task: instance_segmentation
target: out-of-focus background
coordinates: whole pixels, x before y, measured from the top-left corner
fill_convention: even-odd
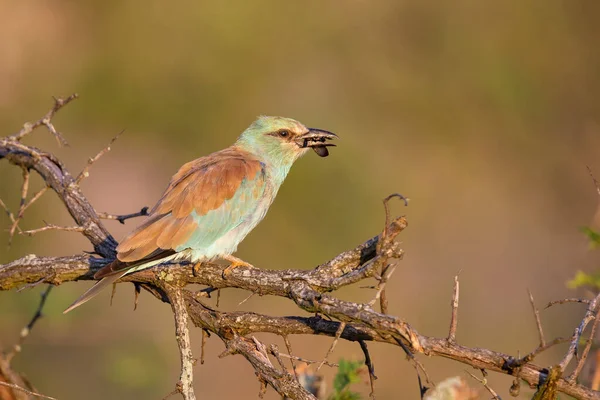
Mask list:
[[[39,129],[27,141],[57,154],[75,174],[122,129],[125,133],[93,168],[82,189],[99,211],[124,214],[155,203],[171,176],[183,163],[229,145],[258,114],[284,115],[340,134],[339,145],[326,160],[310,153],[295,166],[266,219],[242,244],[237,255],[263,268],[310,268],[380,232],[384,222],[382,198],[395,191],[412,198],[409,207],[396,206],[394,213],[407,213],[410,226],[400,235],[406,255],[388,286],[391,313],[406,319],[422,334],[445,337],[449,322],[453,275],[462,270],[458,342],[513,354],[529,352],[537,345],[537,334],[527,295],[529,287],[540,306],[553,299],[585,295],[565,287],[577,269],[591,270],[598,262],[578,228],[594,224],[598,196],[586,169],[587,164],[600,176],[600,67],[598,2],[524,2],[342,1],[165,2],[152,0],[122,2],[0,1],[0,135],[7,135],[44,114],[52,104],[51,97],[79,92],[81,98],[60,112],[54,121],[71,145],[60,150],[51,135]],[[180,371],[171,310],[144,292],[134,313],[132,287],[120,285],[112,308],[107,293],[64,317],[60,312],[88,287],[87,283],[65,284],[53,290],[42,319],[14,363],[43,393],[61,399],[160,399],[172,390]],[[239,356],[216,358],[224,349],[217,337],[208,340],[206,363],[195,368],[196,389],[200,399],[255,398],[260,387],[249,364]],[[378,399],[419,399],[415,373],[400,349],[371,343]],[[12,248],[0,245],[0,263],[28,254],[66,255],[92,249],[78,233],[57,232],[15,238]],[[35,310],[42,287],[21,292],[0,293],[0,343],[9,347]],[[222,310],[248,310],[285,315],[302,313],[284,299],[255,296],[239,307],[247,292],[226,289],[220,298]],[[66,226],[72,222],[53,193],[48,193],[28,211],[21,227],[32,229],[48,222]],[[569,304],[541,313],[547,337],[570,335],[583,313],[582,306]],[[0,161],[0,198],[16,211],[22,173],[16,168]],[[296,354],[320,360],[331,343],[331,338],[291,337]],[[447,360],[428,358],[422,360],[435,381],[464,373],[465,366]],[[340,343],[331,358],[363,359],[358,344]],[[367,302],[374,292],[354,287],[339,292],[343,298]],[[488,380],[501,396],[507,396],[511,378],[493,373]],[[139,221],[106,224],[118,240]],[[560,346],[539,357],[537,363],[549,365],[566,351]],[[7,243],[8,218],[2,213],[0,243]],[[200,334],[193,331],[194,355],[200,355]],[[261,334],[260,338],[284,347],[279,338]],[[329,388],[335,370],[323,369]],[[354,388],[366,395],[369,386],[361,383]],[[523,387],[522,399],[533,392]],[[271,389],[266,398],[278,398]]]

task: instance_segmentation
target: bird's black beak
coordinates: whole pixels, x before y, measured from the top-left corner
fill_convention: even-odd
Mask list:
[[[311,147],[320,157],[327,157],[329,154],[327,147],[335,146],[335,144],[330,143],[326,143],[326,141],[338,138],[338,136],[331,132],[319,129],[309,128],[308,132],[296,138],[296,142],[300,148],[304,148]]]

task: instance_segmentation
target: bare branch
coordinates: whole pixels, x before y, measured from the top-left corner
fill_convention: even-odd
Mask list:
[[[19,211],[9,231],[9,246],[10,246],[19,222],[23,216],[24,210],[26,203],[25,203],[29,186],[29,180],[30,174],[28,169],[23,168],[23,180],[21,194],[21,198],[20,202]]]
[[[109,144],[93,157],[89,159],[85,167],[80,173],[75,180],[75,184],[80,184],[85,178],[89,177],[89,170],[93,164],[99,160],[102,156],[111,150],[111,147],[114,143],[121,135],[125,131],[122,131],[114,137],[109,143]]]
[[[85,231],[85,227],[75,226],[69,227],[59,226],[52,224],[44,223],[46,224],[44,227],[25,231],[21,232],[22,235],[32,236],[38,233],[52,230],[72,232],[81,232]]]
[[[284,334],[283,339],[287,350],[289,355],[290,363],[291,363],[295,378],[298,382],[298,375],[295,360],[293,354],[291,343],[288,336]]]
[[[148,213],[149,207],[143,207],[139,212],[130,214],[120,215],[116,215],[105,213],[98,213],[99,218],[103,219],[112,220],[116,220],[120,222],[122,224],[124,224],[126,220],[137,217],[144,216],[148,216],[149,214]]]
[[[374,368],[368,349],[366,342],[362,340],[359,340],[359,344],[363,353],[365,357],[365,364],[367,368],[369,376],[370,388],[371,389],[370,394],[370,398],[375,399],[375,395],[374,380],[378,379],[374,372]]]
[[[600,185],[596,178],[595,177],[589,165],[586,165],[587,171],[588,169],[589,174],[593,181],[597,191],[600,197]]]
[[[589,304],[584,317],[579,326],[575,330],[567,353],[562,360],[559,365],[561,370],[564,371],[570,362],[573,356],[577,354],[577,350],[580,338],[584,330],[589,322],[596,317],[600,300],[600,294],[598,294]]]
[[[539,312],[535,305],[534,299],[532,294],[530,290],[528,290],[530,303],[531,304],[538,331],[540,342],[540,347],[544,347],[545,345],[545,340],[541,322]]]
[[[54,106],[44,117],[33,123],[26,123],[20,131],[16,134],[8,137],[7,139],[19,141],[24,137],[29,134],[35,129],[41,125],[45,125],[58,141],[59,145],[67,145],[67,142],[64,138],[54,127],[51,121],[55,114],[63,107],[73,100],[78,98],[78,94],[75,93],[66,98],[54,98]]]
[[[48,396],[28,390],[15,384],[6,382],[0,381],[0,385],[12,388],[13,389],[23,392],[31,396],[52,400],[57,400],[56,398]]]
[[[474,379],[481,383],[486,389],[493,397],[493,399],[497,400],[501,400],[500,396],[487,384],[487,380],[484,374],[484,377],[480,379],[470,372],[466,370],[464,371],[471,376]],[[484,371],[483,369],[482,372]]]
[[[333,351],[344,330],[346,326],[346,322],[341,322],[336,332],[335,338],[334,339],[324,358],[318,366],[316,370],[318,372],[323,365],[327,360],[329,356]]]
[[[201,342],[201,356],[200,361],[201,365],[204,364],[205,358],[204,359],[205,353],[205,347],[207,339],[209,335],[209,333],[205,330],[207,329],[201,329],[202,334],[201,332],[202,337]]]
[[[458,276],[459,278],[460,271],[454,278],[454,282],[453,297],[451,305],[452,309],[450,326],[448,335],[447,339],[449,343],[455,343],[456,341],[457,317],[459,301],[459,281]]]
[[[387,314],[387,301],[385,298],[385,287],[387,282],[394,272],[396,268],[396,263],[391,265],[387,265],[383,270],[381,274],[381,278],[377,287],[378,290],[375,296],[369,303],[370,306],[372,306],[380,299],[380,308],[382,313]]]
[[[554,339],[551,341],[539,346],[531,352],[520,358],[511,358],[508,360],[506,362],[507,367],[514,369],[520,368],[522,366],[532,361],[536,356],[554,346],[558,344],[565,343],[569,342],[572,339],[559,337]]]
[[[566,379],[571,382],[575,382],[581,371],[585,363],[592,345],[594,341],[596,333],[596,329],[600,318],[600,307],[598,307],[598,311],[596,313],[590,334],[585,347],[582,355],[579,359],[575,369],[572,374]]]
[[[14,215],[10,210],[6,204],[0,198],[0,206],[4,209],[12,224],[21,232],[21,230],[18,226],[18,222]],[[12,237],[10,236],[9,236],[9,247],[11,244]]]
[[[191,349],[191,345],[188,327],[188,314],[186,304],[180,288],[168,286],[164,286],[167,288],[167,295],[169,298],[175,318],[176,332],[176,338],[180,352],[181,366],[181,372],[179,381],[177,384],[177,388],[180,392],[185,400],[196,400],[193,385],[193,367],[195,363]]]
[[[294,360],[302,362],[308,365],[312,364],[321,363],[322,359],[321,361],[312,360],[296,356],[289,354],[280,353],[280,356],[290,359],[292,361]],[[326,365],[330,367],[338,368],[340,364],[329,362],[330,361],[325,361],[324,365]]]
[[[554,305],[560,304],[571,303],[569,302],[576,303],[590,304],[590,300],[577,298],[566,298],[568,299],[564,299],[552,301],[547,304],[544,309],[546,309]]]
[[[22,346],[32,329],[36,323],[43,315],[42,310],[46,302],[48,296],[53,286],[49,285],[46,289],[41,295],[41,299],[38,307],[34,315],[28,324],[21,330],[19,340],[17,344],[15,344],[12,351],[6,355],[6,359],[9,363],[14,356],[22,350]]]

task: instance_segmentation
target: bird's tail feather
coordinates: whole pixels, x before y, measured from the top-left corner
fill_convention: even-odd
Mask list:
[[[85,303],[97,295],[106,287],[114,283],[120,278],[129,272],[129,270],[125,270],[105,277],[89,289],[83,294],[71,305],[62,313],[65,314],[81,305]]]

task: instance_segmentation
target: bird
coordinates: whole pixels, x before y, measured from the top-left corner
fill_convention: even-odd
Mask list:
[[[294,119],[275,116],[259,116],[248,128],[244,130],[232,146],[184,164],[171,179],[166,189],[145,220],[122,240],[116,248],[116,259],[95,272],[94,278],[100,280],[63,312],[66,313],[87,302],[105,288],[125,275],[161,264],[187,261],[195,265],[221,258],[231,264],[226,269],[253,265],[233,256],[239,244],[257,225],[265,216],[295,161],[312,149],[321,157],[327,157],[329,153],[328,147],[336,146],[329,141],[339,138],[336,134],[322,129],[309,128]]]

